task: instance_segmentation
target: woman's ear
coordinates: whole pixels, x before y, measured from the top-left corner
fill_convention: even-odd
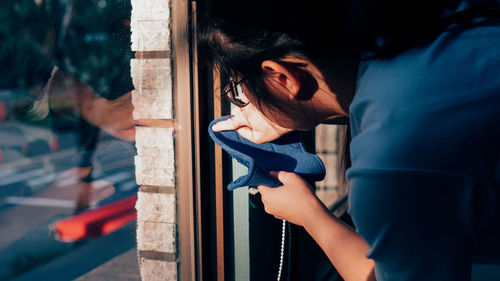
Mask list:
[[[297,72],[293,71],[290,66],[285,65],[275,61],[269,60],[264,60],[261,65],[262,68],[267,74],[265,78],[270,85],[274,85],[278,86],[292,99],[297,99],[301,89],[301,82],[300,77]]]

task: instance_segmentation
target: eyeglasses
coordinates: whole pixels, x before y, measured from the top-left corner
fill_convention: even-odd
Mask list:
[[[226,98],[233,104],[239,107],[244,107],[249,104],[248,100],[245,96],[242,90],[240,84],[245,80],[244,78],[240,80],[236,82],[237,81],[231,80],[224,88],[222,94],[222,96]]]

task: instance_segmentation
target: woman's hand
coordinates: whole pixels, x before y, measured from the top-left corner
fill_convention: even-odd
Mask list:
[[[250,103],[243,108],[235,107],[232,113],[233,117],[216,123],[212,128],[216,132],[220,131],[235,130],[243,137],[255,143],[263,143],[272,141],[289,132],[293,131],[293,129],[284,128],[272,122],[263,115],[254,105]]]
[[[276,188],[262,186],[258,186],[265,209],[265,211],[279,219],[284,219],[294,224],[304,226],[316,217],[321,213],[326,211],[326,209],[322,203],[313,192],[312,187],[303,179],[298,175],[294,173],[284,172],[271,172],[284,185]]]
[[[95,113],[96,116],[101,116],[100,119],[95,120],[97,126],[98,126],[103,130],[120,139],[127,141],[135,141],[135,127],[136,123],[133,118],[133,107],[132,103],[131,92],[128,93],[119,98],[112,100],[101,98],[94,101],[94,109],[100,112],[105,112],[105,115]]]
[[[285,185],[275,188],[262,186],[258,186],[259,191],[266,211],[279,219],[284,219],[297,225],[303,226],[309,234],[323,250],[344,280],[375,280],[374,267],[374,261],[366,257],[367,252],[370,250],[368,245],[354,230],[332,215],[315,195],[310,185],[297,174],[285,172],[272,173]]]
[[[116,137],[126,141],[135,141],[135,127],[136,123],[133,118],[133,107],[131,99],[131,91],[121,97],[114,100],[108,100],[97,95],[88,85],[80,91],[76,92],[79,109],[81,116],[94,125]]]

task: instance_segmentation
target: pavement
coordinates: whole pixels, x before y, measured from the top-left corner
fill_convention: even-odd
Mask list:
[[[59,145],[56,150],[44,145],[28,145],[35,140],[39,144],[53,139],[54,135],[47,131],[39,130],[29,138],[18,124],[2,122],[0,126],[0,147],[3,151],[3,161],[0,165],[0,280],[72,280],[79,277],[111,259],[135,247],[135,224],[130,224],[115,232],[95,239],[74,243],[66,243],[55,240],[50,230],[50,226],[53,222],[73,215],[88,208],[95,208],[137,192],[138,187],[135,182],[133,157],[135,153],[134,144],[121,141],[105,135],[101,139],[93,156],[91,178],[80,180],[91,171],[74,167],[77,152],[75,146],[75,132],[71,131],[57,134]]]
[[[130,223],[124,227],[108,235],[74,245],[73,250],[57,257],[53,258],[33,269],[11,280],[12,281],[63,281],[74,280],[88,274],[93,275],[92,271],[96,269],[110,261],[112,261],[111,265],[106,266],[113,269],[107,273],[110,276],[114,275],[116,279],[106,279],[109,280],[123,280],[119,278],[122,273],[121,268],[114,267],[113,259],[119,257],[124,254],[129,253],[119,260],[126,261],[129,267],[126,274],[132,276],[134,270],[138,270],[138,266],[129,252],[135,252],[136,242],[135,236],[136,230],[136,223]],[[90,281],[95,279],[86,279]]]
[[[134,248],[116,257],[102,265],[74,280],[76,281],[141,281],[140,270],[139,272],[137,250],[138,249]]]

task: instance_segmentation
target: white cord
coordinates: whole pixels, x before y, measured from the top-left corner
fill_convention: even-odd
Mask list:
[[[286,220],[283,220],[282,223],[282,235],[281,246],[280,261],[278,274],[277,281],[279,281],[281,280],[281,276],[283,264],[284,256],[285,241],[286,229]]]
[[[253,187],[249,187],[248,192],[250,195],[255,195],[259,193],[259,190],[257,188]]]

